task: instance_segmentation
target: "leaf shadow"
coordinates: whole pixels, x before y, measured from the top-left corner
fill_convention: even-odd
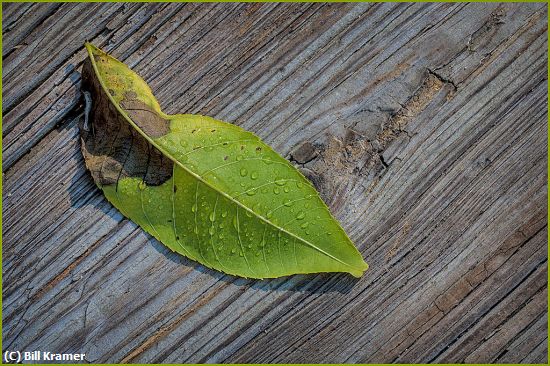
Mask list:
[[[169,260],[178,264],[192,267],[199,272],[209,275],[215,278],[219,281],[230,283],[238,287],[245,289],[249,288],[266,292],[289,292],[312,293],[322,294],[325,293],[334,293],[347,294],[362,280],[345,273],[333,273],[299,274],[279,278],[257,279],[243,278],[223,273],[219,271],[208,268],[178,253],[173,252],[164,245],[151,236],[150,242],[154,249],[163,255]]]

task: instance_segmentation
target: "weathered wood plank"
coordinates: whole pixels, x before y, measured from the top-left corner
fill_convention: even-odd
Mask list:
[[[3,349],[42,349],[58,352],[84,352],[90,362],[547,362],[547,9],[543,4],[114,4],[3,4],[4,69],[3,328]],[[212,271],[172,253],[127,220],[104,199],[85,170],[79,147],[77,124],[82,115],[79,71],[85,55],[81,44],[88,38],[134,67],[149,82],[167,112],[203,113],[251,129],[289,159],[305,141],[314,151],[308,159],[294,161],[308,175],[372,267],[359,281],[343,275],[296,276],[268,281],[243,280]]]

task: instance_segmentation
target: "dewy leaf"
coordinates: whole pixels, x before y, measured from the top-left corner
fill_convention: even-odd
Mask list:
[[[347,272],[358,278],[368,268],[366,263],[321,199],[313,186],[289,163],[253,134],[234,125],[199,115],[167,115],[161,111],[159,104],[144,80],[122,63],[87,42],[86,47],[90,56],[83,68],[83,89],[91,94],[92,105],[82,129],[82,149],[88,169],[108,200],[125,215],[171,249],[206,266],[229,274],[254,278],[271,278],[300,273],[333,272]]]

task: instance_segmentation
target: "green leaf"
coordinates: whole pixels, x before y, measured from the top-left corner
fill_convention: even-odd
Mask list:
[[[92,104],[87,121],[82,127],[82,151],[95,182],[103,191],[108,200],[125,215],[172,250],[199,262],[206,266],[229,274],[254,278],[271,278],[300,273],[333,272],[346,272],[358,277],[367,269],[367,264],[327,208],[310,182],[288,162],[253,134],[234,125],[199,115],[168,115],[163,112],[145,81],[121,62],[87,42],[86,47],[90,56],[83,68],[83,89],[91,93]]]

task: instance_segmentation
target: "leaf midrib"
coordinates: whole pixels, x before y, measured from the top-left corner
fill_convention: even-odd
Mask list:
[[[364,269],[349,264],[318,247],[312,243],[292,233],[270,221],[247,207],[229,195],[207,182],[200,176],[189,169],[167,152],[139,128],[119,105],[107,90],[107,88],[99,74],[95,60],[88,46],[86,46],[96,76],[103,90],[111,102],[117,110],[131,125],[139,133],[152,145],[160,151],[165,156],[166,156],[175,163],[198,180],[215,191],[258,218],[273,227],[302,242],[306,245],[331,258],[336,261],[357,271],[363,272]],[[164,113],[163,114],[169,117],[174,117]]]

